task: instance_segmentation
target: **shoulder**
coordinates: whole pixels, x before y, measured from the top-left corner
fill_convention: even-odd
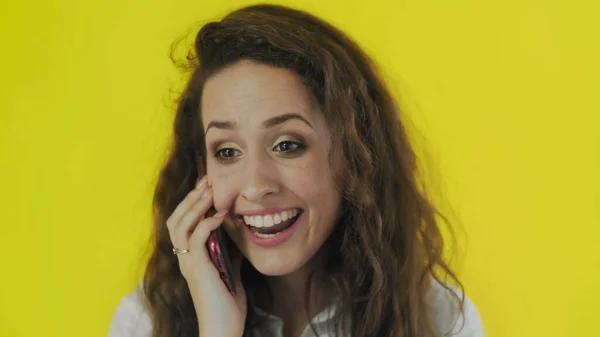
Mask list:
[[[460,307],[460,303],[456,296],[461,299],[464,295],[460,291],[451,286],[448,290],[438,282],[433,280],[432,285],[432,306],[434,310],[434,322],[437,330],[441,336],[466,337],[484,337],[485,335],[482,322],[478,311],[473,302],[466,296],[464,296],[464,305],[461,312]]]
[[[150,337],[152,332],[152,323],[144,304],[143,297],[142,287],[138,286],[134,291],[122,298],[113,316],[108,335],[110,337]]]

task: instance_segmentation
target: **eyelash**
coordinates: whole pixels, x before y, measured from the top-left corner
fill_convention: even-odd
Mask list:
[[[277,152],[284,153],[284,156],[292,156],[299,155],[305,151],[306,147],[304,143],[297,141],[286,140],[280,142],[274,146],[272,150]],[[231,154],[228,156],[223,155],[228,151],[239,152],[239,150],[232,148],[221,148],[215,152],[214,157],[219,163],[226,163],[231,161],[235,159],[235,156]],[[283,150],[274,150],[283,145],[290,146],[290,145],[294,147],[293,149]]]
[[[220,163],[225,163],[232,160],[233,156],[226,156],[222,155],[227,151],[230,151],[239,152],[239,150],[231,148],[223,148],[218,150],[217,150],[214,155],[214,158]]]
[[[296,141],[286,140],[278,143],[273,149],[279,147],[283,144],[290,145],[294,146],[296,148],[289,150],[279,150],[279,152],[290,153],[292,154],[297,153],[303,151],[306,147],[303,143]]]

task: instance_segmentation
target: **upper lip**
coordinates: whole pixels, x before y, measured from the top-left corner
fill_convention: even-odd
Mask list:
[[[271,208],[252,210],[248,210],[236,212],[235,214],[239,216],[250,216],[263,215],[267,215],[281,212],[286,210],[295,209],[300,209],[296,207],[279,207],[277,208]]]

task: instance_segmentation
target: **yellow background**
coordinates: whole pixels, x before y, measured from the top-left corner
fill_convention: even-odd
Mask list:
[[[465,0],[341,1],[285,1],[331,20],[359,41],[382,65],[391,86],[402,98],[417,131],[413,132],[419,149],[427,149],[428,173],[452,206],[465,232],[455,263],[471,297],[478,306],[490,337],[544,336],[593,336],[599,332],[600,240],[600,42],[599,6],[597,1],[504,0],[488,1]],[[0,7],[0,75],[1,217],[0,336],[104,336],[118,300],[136,284],[150,223],[150,201],[152,189],[171,129],[172,93],[180,78],[166,55],[172,42],[202,20],[216,18],[246,1],[156,1],[65,1],[3,1]]]

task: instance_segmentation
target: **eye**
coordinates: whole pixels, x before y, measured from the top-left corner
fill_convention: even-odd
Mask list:
[[[217,150],[214,155],[215,158],[220,162],[224,162],[229,161],[238,157],[242,154],[239,150],[232,148],[223,148],[218,150]]]
[[[291,141],[283,141],[279,143],[273,148],[273,151],[280,152],[289,153],[293,153],[302,151],[305,147],[305,145],[299,142]]]

